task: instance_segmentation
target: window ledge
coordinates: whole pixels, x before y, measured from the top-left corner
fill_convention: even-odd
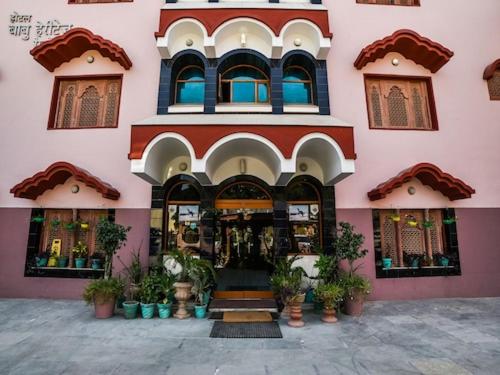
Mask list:
[[[104,269],[96,270],[89,268],[73,268],[65,267],[67,268],[49,267],[27,267],[25,271],[25,277],[39,277],[62,278],[87,279],[94,279],[102,277],[104,273]]]
[[[175,104],[177,105],[172,105],[168,107],[168,113],[203,113],[204,111],[204,105],[202,104],[191,104],[193,105],[187,104]]]
[[[314,105],[284,105],[283,109],[285,114],[286,113],[319,113],[319,107]]]
[[[272,106],[267,104],[257,104],[253,105],[249,104],[220,104],[215,107],[215,113],[272,113]]]

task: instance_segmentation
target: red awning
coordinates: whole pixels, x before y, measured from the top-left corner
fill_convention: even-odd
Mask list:
[[[104,182],[83,169],[66,162],[56,162],[50,166],[44,171],[39,172],[14,186],[10,191],[16,197],[25,198],[34,200],[48,190],[52,189],[56,186],[65,183],[69,178],[73,177],[78,181],[83,183],[87,186],[93,188],[105,198],[113,200],[118,200],[120,193],[108,183]]]
[[[500,70],[500,59],[498,59],[486,67],[484,72],[483,74],[483,78],[484,80],[488,80],[492,78],[495,72],[495,71]]]
[[[451,200],[455,200],[469,198],[475,193],[475,190],[461,180],[443,171],[435,165],[428,163],[420,163],[403,171],[396,176],[380,184],[368,193],[368,197],[372,201],[378,200],[384,198],[395,189],[400,187],[414,178],[419,179],[423,184],[431,187],[431,188],[440,192]]]
[[[378,40],[367,46],[361,51],[354,64],[358,71],[371,62],[384,57],[391,52],[396,52],[428,69],[433,73],[437,72],[440,69],[450,60],[454,53],[442,45],[427,38],[421,36],[412,30],[403,29],[395,32],[391,35],[380,40]]]
[[[102,56],[106,57],[115,62],[117,62],[127,70],[131,68],[132,63],[123,48],[116,44],[97,35],[93,34],[90,30],[83,28],[74,28],[59,36],[44,42],[32,49],[30,52],[34,59],[47,69],[52,72],[62,64],[80,56],[85,52],[89,50],[96,50],[100,52]]]

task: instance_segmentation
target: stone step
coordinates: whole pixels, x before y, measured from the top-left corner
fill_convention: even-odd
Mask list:
[[[213,299],[207,309],[211,312],[240,311],[257,311],[278,312],[278,307],[274,299]]]

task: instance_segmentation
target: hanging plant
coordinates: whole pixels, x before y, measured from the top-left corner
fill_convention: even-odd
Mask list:
[[[432,228],[434,225],[433,221],[429,220],[425,220],[423,223],[423,227],[428,228]]]
[[[34,217],[33,217],[31,221],[35,223],[42,223],[46,220],[45,219],[43,216],[39,215]]]
[[[414,228],[418,226],[418,222],[414,216],[410,215],[406,215],[406,224],[410,227]]]
[[[56,219],[53,219],[50,223],[52,229],[55,229],[59,227],[61,223],[61,222],[58,218],[54,218]]]
[[[72,232],[76,229],[76,223],[72,221],[67,223],[66,224],[65,222],[64,227],[67,231]]]
[[[89,223],[85,222],[81,222],[79,223],[81,230],[86,231],[90,230],[89,229]]]
[[[400,222],[401,218],[399,214],[392,214],[394,215],[390,215],[392,216],[390,217],[393,222]]]
[[[457,218],[455,217],[448,217],[444,219],[443,218],[443,223],[447,225],[450,225],[456,222],[457,220]]]

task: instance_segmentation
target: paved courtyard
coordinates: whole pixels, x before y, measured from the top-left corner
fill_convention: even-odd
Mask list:
[[[291,329],[281,320],[283,339],[209,339],[212,320],[126,320],[119,316],[109,320],[98,321],[93,318],[91,308],[78,301],[24,300],[0,300],[0,374],[132,374],[261,375],[389,374],[500,374],[500,298],[492,299],[459,299],[369,303],[362,318],[342,316],[338,325],[328,326],[320,323],[317,315],[311,312],[306,314],[307,325],[302,329]]]

